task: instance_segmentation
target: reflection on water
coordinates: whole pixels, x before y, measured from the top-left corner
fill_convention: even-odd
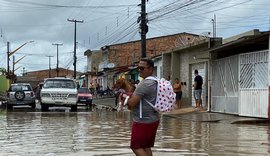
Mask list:
[[[48,112],[44,113],[38,112],[12,112],[0,111],[0,139],[1,155],[16,155],[20,156],[27,155],[46,155],[44,156],[58,155],[133,155],[129,147],[131,118],[129,112],[94,111],[92,112]],[[221,122],[196,122],[163,116],[161,121],[156,140],[156,146],[153,150],[155,155],[267,155],[269,150],[269,137],[268,133],[269,129],[268,125],[250,125],[232,124]]]
[[[167,148],[180,149],[188,153],[199,154],[197,153],[208,155],[268,155],[268,145],[264,145],[263,141],[264,142],[269,143],[268,135],[268,131],[269,127],[266,125],[238,125],[221,122],[191,122],[186,120],[172,119],[167,118],[163,116],[163,121],[160,129],[158,141],[157,148]]]

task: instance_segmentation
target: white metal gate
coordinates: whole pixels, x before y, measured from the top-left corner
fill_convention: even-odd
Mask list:
[[[203,79],[202,94],[202,103],[203,107],[206,107],[207,105],[207,98],[206,100],[207,92],[207,74],[206,70],[207,68],[207,64],[206,62],[202,62],[204,63],[193,64],[191,68],[192,74],[191,78],[192,80],[191,79],[192,84],[194,83],[194,79],[195,77],[194,73],[195,69],[197,69],[199,74]],[[192,86],[192,106],[196,107],[196,103],[194,97],[194,90]]]
[[[253,53],[241,54],[239,59],[240,61],[240,72],[239,76],[240,84],[239,83],[240,91],[240,96],[239,115],[245,116],[258,117],[268,118],[268,62],[268,50],[256,52]]]
[[[228,57],[217,60],[212,62],[212,77],[211,98],[211,111],[215,112],[219,112],[233,114],[238,114],[239,101],[238,92],[238,76],[239,72],[238,68],[239,64],[239,55],[235,55],[235,56]]]

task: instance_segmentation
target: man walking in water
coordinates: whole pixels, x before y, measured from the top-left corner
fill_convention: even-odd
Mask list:
[[[140,77],[144,78],[138,85],[135,90],[133,94],[127,102],[128,106],[132,109],[133,119],[132,127],[131,132],[131,142],[130,146],[136,156],[153,156],[151,148],[155,146],[154,145],[155,139],[160,118],[159,113],[150,106],[147,102],[148,101],[154,105],[156,100],[157,90],[157,83],[155,80],[147,79],[146,78],[153,75],[154,71],[154,62],[150,59],[141,59],[138,65],[138,69]]]
[[[195,109],[196,108],[203,108],[202,103],[202,101],[201,96],[202,92],[203,78],[198,74],[198,70],[196,68],[194,72],[195,75],[193,87],[194,87],[194,95],[196,103]]]

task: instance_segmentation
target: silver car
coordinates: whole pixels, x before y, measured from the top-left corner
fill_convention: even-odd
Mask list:
[[[9,89],[7,92],[7,107],[8,109],[12,109],[14,105],[15,106],[28,105],[32,107],[33,109],[36,108],[35,99],[35,94],[30,84],[28,83],[17,83],[15,84],[11,84]]]

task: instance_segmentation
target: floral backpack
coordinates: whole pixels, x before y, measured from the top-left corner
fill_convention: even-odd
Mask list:
[[[155,77],[152,76],[145,78],[148,79],[157,81],[157,93],[155,105],[154,105],[146,100],[145,101],[157,111],[160,112],[171,112],[174,108],[175,107],[176,95],[173,91],[173,88],[170,82],[167,80],[163,78],[162,79],[158,79]]]

